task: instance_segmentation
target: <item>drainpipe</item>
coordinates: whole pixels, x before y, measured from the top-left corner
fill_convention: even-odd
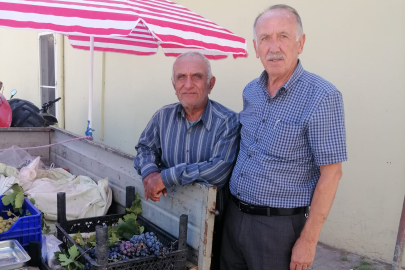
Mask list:
[[[404,253],[405,239],[405,196],[403,206],[398,232],[396,245],[395,250],[392,267],[392,270],[401,270],[402,261]]]

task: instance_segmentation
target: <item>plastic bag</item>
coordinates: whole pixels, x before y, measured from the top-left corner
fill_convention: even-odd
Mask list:
[[[38,155],[33,161],[32,160],[28,166],[21,168],[18,177],[20,181],[25,182],[29,181],[31,182],[35,180],[36,179],[38,167],[39,167],[40,157]]]
[[[8,177],[4,177],[6,176],[0,174],[0,195],[3,195],[6,191],[10,189],[11,186],[15,183],[16,183],[16,178],[12,176]]]
[[[61,251],[59,247],[59,245],[63,243],[63,242],[59,240],[53,235],[42,235],[42,250],[41,248],[42,257],[43,261],[47,262],[47,265],[52,269],[61,269],[61,266],[56,263],[57,261],[54,255],[55,252],[59,252]]]
[[[9,148],[2,151],[0,151],[0,163],[3,163],[9,166],[19,169],[25,166],[29,163],[34,159],[28,152],[16,146],[13,146]],[[46,168],[44,164],[40,161],[39,168]]]

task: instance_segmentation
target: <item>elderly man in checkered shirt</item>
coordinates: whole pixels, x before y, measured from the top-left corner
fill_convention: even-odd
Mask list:
[[[341,93],[330,83],[318,76],[304,70],[298,56],[303,50],[305,38],[300,17],[295,9],[285,5],[277,5],[271,7],[256,18],[254,25],[254,46],[257,58],[260,58],[265,70],[261,75],[246,86],[243,93],[243,110],[240,114],[240,121],[242,125],[240,149],[230,182],[230,189],[233,197],[226,214],[221,255],[221,270],[265,270],[306,270],[313,262],[319,235],[332,204],[342,172],[342,161],[347,161],[343,103]]]

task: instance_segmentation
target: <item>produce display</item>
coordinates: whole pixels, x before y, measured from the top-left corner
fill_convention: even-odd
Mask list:
[[[143,211],[139,194],[135,194],[135,200],[130,208],[126,208],[127,212],[118,222],[108,227],[108,263],[112,262],[125,261],[150,256],[161,257],[165,257],[172,251],[177,250],[178,246],[177,241],[167,246],[160,242],[154,232],[144,232],[144,227],[137,222],[137,216]],[[86,261],[84,265],[78,261],[81,256],[76,250],[76,246],[72,246],[67,252],[62,252],[54,253],[62,266],[69,270],[91,270],[91,264]],[[76,245],[80,246],[93,260],[97,260],[97,247],[95,234],[85,239],[80,232],[72,237]]]

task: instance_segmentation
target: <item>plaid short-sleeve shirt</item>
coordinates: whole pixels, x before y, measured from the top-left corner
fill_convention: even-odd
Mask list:
[[[341,94],[334,86],[320,77],[304,70],[299,60],[297,66],[292,76],[279,90],[272,99],[266,90],[268,75],[265,70],[259,78],[255,79],[246,86],[243,93],[243,110],[240,114],[241,130],[241,137],[240,150],[230,182],[231,193],[242,201],[253,204],[273,207],[290,208],[310,205],[311,199],[320,175],[320,166],[341,162],[347,160],[343,102]]]

